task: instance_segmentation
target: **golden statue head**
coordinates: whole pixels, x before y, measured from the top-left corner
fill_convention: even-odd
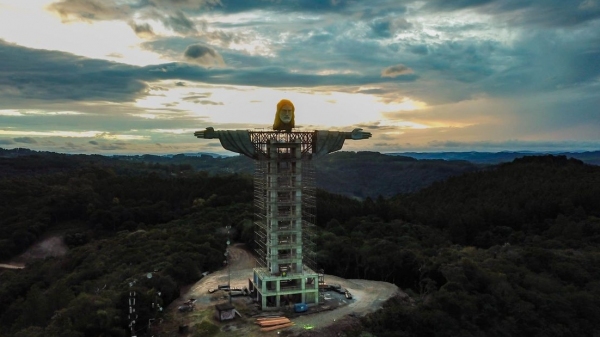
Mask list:
[[[277,109],[275,118],[273,126],[273,130],[278,130],[291,131],[291,129],[295,127],[295,117],[294,113],[295,109],[293,104],[290,100],[282,99],[277,105]]]

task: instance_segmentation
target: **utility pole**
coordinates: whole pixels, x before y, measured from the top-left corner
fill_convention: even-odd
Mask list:
[[[227,250],[225,254],[226,256],[228,271],[228,278],[229,298],[229,302],[230,306],[232,304],[231,287],[231,278],[230,259],[230,252],[229,248],[230,244],[230,239],[229,235],[231,227],[229,224],[227,227],[226,225],[228,239],[226,243],[227,245]]]

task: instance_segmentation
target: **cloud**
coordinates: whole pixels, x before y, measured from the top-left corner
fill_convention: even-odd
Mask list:
[[[187,46],[184,55],[185,59],[204,66],[221,66],[225,65],[223,58],[214,50],[208,47],[198,44]]]
[[[64,0],[50,4],[48,7],[49,10],[57,12],[65,22],[78,20],[85,21],[108,20],[123,20],[129,18],[132,13],[132,9],[128,5],[124,5],[112,0]]]
[[[570,1],[558,0],[529,1],[519,0],[468,0],[460,1],[432,0],[427,3],[426,7],[430,9],[446,11],[450,11],[466,9],[472,9],[479,12],[495,16],[498,19],[506,23],[524,25],[540,25],[554,27],[567,27],[579,25],[600,18],[600,5],[597,0]]]
[[[0,137],[0,145],[9,145],[14,144],[14,141],[10,139],[1,139]]]
[[[273,0],[254,1],[242,0],[220,0],[220,6],[216,6],[212,9],[219,12],[232,13],[236,13],[255,10],[268,10],[277,11],[282,13],[301,12],[313,12],[322,13],[342,11],[352,4],[353,1],[349,0],[289,0],[285,1]]]
[[[90,141],[88,143],[93,145],[97,145],[100,144],[96,141]]]
[[[19,137],[17,138],[13,138],[14,142],[20,143],[31,144],[36,144],[37,142],[34,138],[28,137]]]
[[[391,25],[391,24],[389,19],[375,19],[370,25],[373,32],[376,36],[388,38],[392,36]]]
[[[131,21],[129,24],[133,29],[136,34],[137,35],[142,38],[151,38],[155,36],[155,35],[151,26],[147,23],[136,24],[135,22]]]
[[[64,22],[77,21],[107,21],[120,20],[128,22],[138,36],[146,38],[155,34],[147,23],[137,24],[131,22],[135,19],[142,18],[161,21],[165,27],[170,28],[175,32],[183,34],[193,34],[197,32],[195,24],[182,10],[204,9],[206,7],[211,7],[219,4],[219,0],[179,0],[175,1],[167,0],[144,0],[137,3],[133,2],[129,5],[117,0],[63,0],[47,6],[48,10],[58,13]]]
[[[240,69],[222,68],[205,68],[183,63],[171,63],[141,67],[132,66],[106,61],[88,59],[63,52],[31,49],[10,44],[0,40],[0,50],[5,62],[0,63],[0,108],[14,109],[17,104],[32,106],[36,100],[57,101],[83,101],[88,100],[118,102],[131,102],[147,94],[149,87],[147,83],[160,80],[171,80],[219,84],[272,86],[277,87],[292,86],[297,87],[319,85],[357,85],[385,81],[378,76],[367,76],[355,74],[334,74],[325,76],[314,73],[292,72],[284,67],[252,67]],[[187,57],[196,63],[219,64],[222,58],[215,50],[202,45],[193,45],[186,49]],[[402,76],[401,81],[414,81],[416,77]]]
[[[117,102],[133,100],[139,95],[144,93],[147,88],[146,84],[136,78],[136,67],[105,61],[89,59],[62,52],[31,49],[10,44],[0,40],[0,49],[3,59],[0,66],[0,109],[11,100],[23,99],[27,100],[42,99],[51,100],[58,99],[81,100],[93,99]]]
[[[172,28],[176,32],[183,34],[196,33],[197,31],[196,27],[193,21],[191,21],[182,11],[177,11],[176,13],[169,15],[165,16],[162,20],[166,27]]]
[[[195,101],[201,99],[207,98],[211,96],[213,94],[209,92],[206,93],[195,93],[189,96],[182,97],[183,100],[188,101]]]
[[[398,64],[398,65],[391,66],[386,68],[382,70],[381,75],[383,77],[385,77],[394,78],[399,76],[413,74],[413,70],[406,66],[402,64]]]

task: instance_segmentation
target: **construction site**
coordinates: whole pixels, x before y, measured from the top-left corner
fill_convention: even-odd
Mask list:
[[[345,279],[331,275],[323,274],[324,283],[328,286],[320,288],[319,294],[320,302],[307,307],[306,311],[298,310],[294,303],[284,304],[277,309],[261,310],[261,304],[252,296],[242,290],[248,287],[249,278],[258,267],[254,252],[249,251],[242,245],[232,245],[229,249],[229,266],[223,269],[209,274],[193,285],[181,292],[182,296],[167,308],[165,323],[157,328],[155,336],[277,336],[334,336],[356,324],[359,318],[380,309],[385,301],[395,296],[400,296],[410,302],[408,295],[404,294],[396,285],[386,282],[357,279]],[[226,316],[230,319],[222,319],[222,312],[218,308],[227,310],[231,300],[232,314]],[[191,310],[181,310],[190,300],[194,300]],[[351,298],[347,298],[346,291],[351,294]],[[231,290],[226,290],[229,283]]]
[[[169,321],[178,322],[178,327],[172,326],[169,331],[177,330],[182,335],[248,336],[289,335],[326,335],[337,329],[344,330],[351,321],[379,309],[386,300],[393,296],[404,296],[396,286],[385,282],[361,280],[347,280],[326,274],[316,266],[312,236],[316,214],[315,173],[312,164],[313,158],[339,149],[351,133],[308,132],[246,131],[216,131],[208,129],[195,135],[200,138],[219,138],[225,148],[239,152],[254,159],[254,206],[255,250],[251,252],[241,245],[228,245],[226,256],[226,268],[207,275],[194,285],[184,291],[179,300],[172,304],[167,313],[174,316]]]
[[[315,265],[314,245],[311,238],[316,216],[315,175],[311,160],[341,149],[346,139],[359,140],[371,138],[371,134],[356,128],[351,132],[329,131],[292,131],[295,125],[293,103],[285,99],[278,102],[273,131],[228,130],[216,131],[211,127],[193,133],[199,139],[219,139],[223,148],[246,156],[254,160],[254,204],[255,252],[249,252],[244,247],[233,245],[227,239],[226,269],[206,276],[184,293],[180,300],[172,305],[170,312],[179,324],[178,330],[181,334],[202,335],[216,335],[220,334],[246,336],[269,334],[284,334],[293,335],[310,333],[328,327],[344,317],[358,317],[380,308],[382,303],[400,292],[396,286],[385,282],[358,280],[346,280],[327,275]]]

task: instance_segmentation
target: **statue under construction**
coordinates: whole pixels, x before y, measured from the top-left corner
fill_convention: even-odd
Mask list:
[[[260,304],[263,310],[276,309],[284,305],[302,303],[313,305],[319,303],[319,275],[315,270],[311,247],[310,230],[315,221],[316,197],[312,159],[341,149],[346,139],[358,140],[370,138],[372,134],[355,128],[352,132],[324,131],[305,132],[293,131],[295,124],[295,110],[292,102],[286,99],[279,101],[272,131],[229,130],[217,131],[210,127],[203,131],[197,131],[194,135],[199,138],[210,139],[218,138],[225,149],[242,154],[255,160],[254,189],[255,221],[255,238],[260,268],[255,268],[251,285],[253,295]]]

